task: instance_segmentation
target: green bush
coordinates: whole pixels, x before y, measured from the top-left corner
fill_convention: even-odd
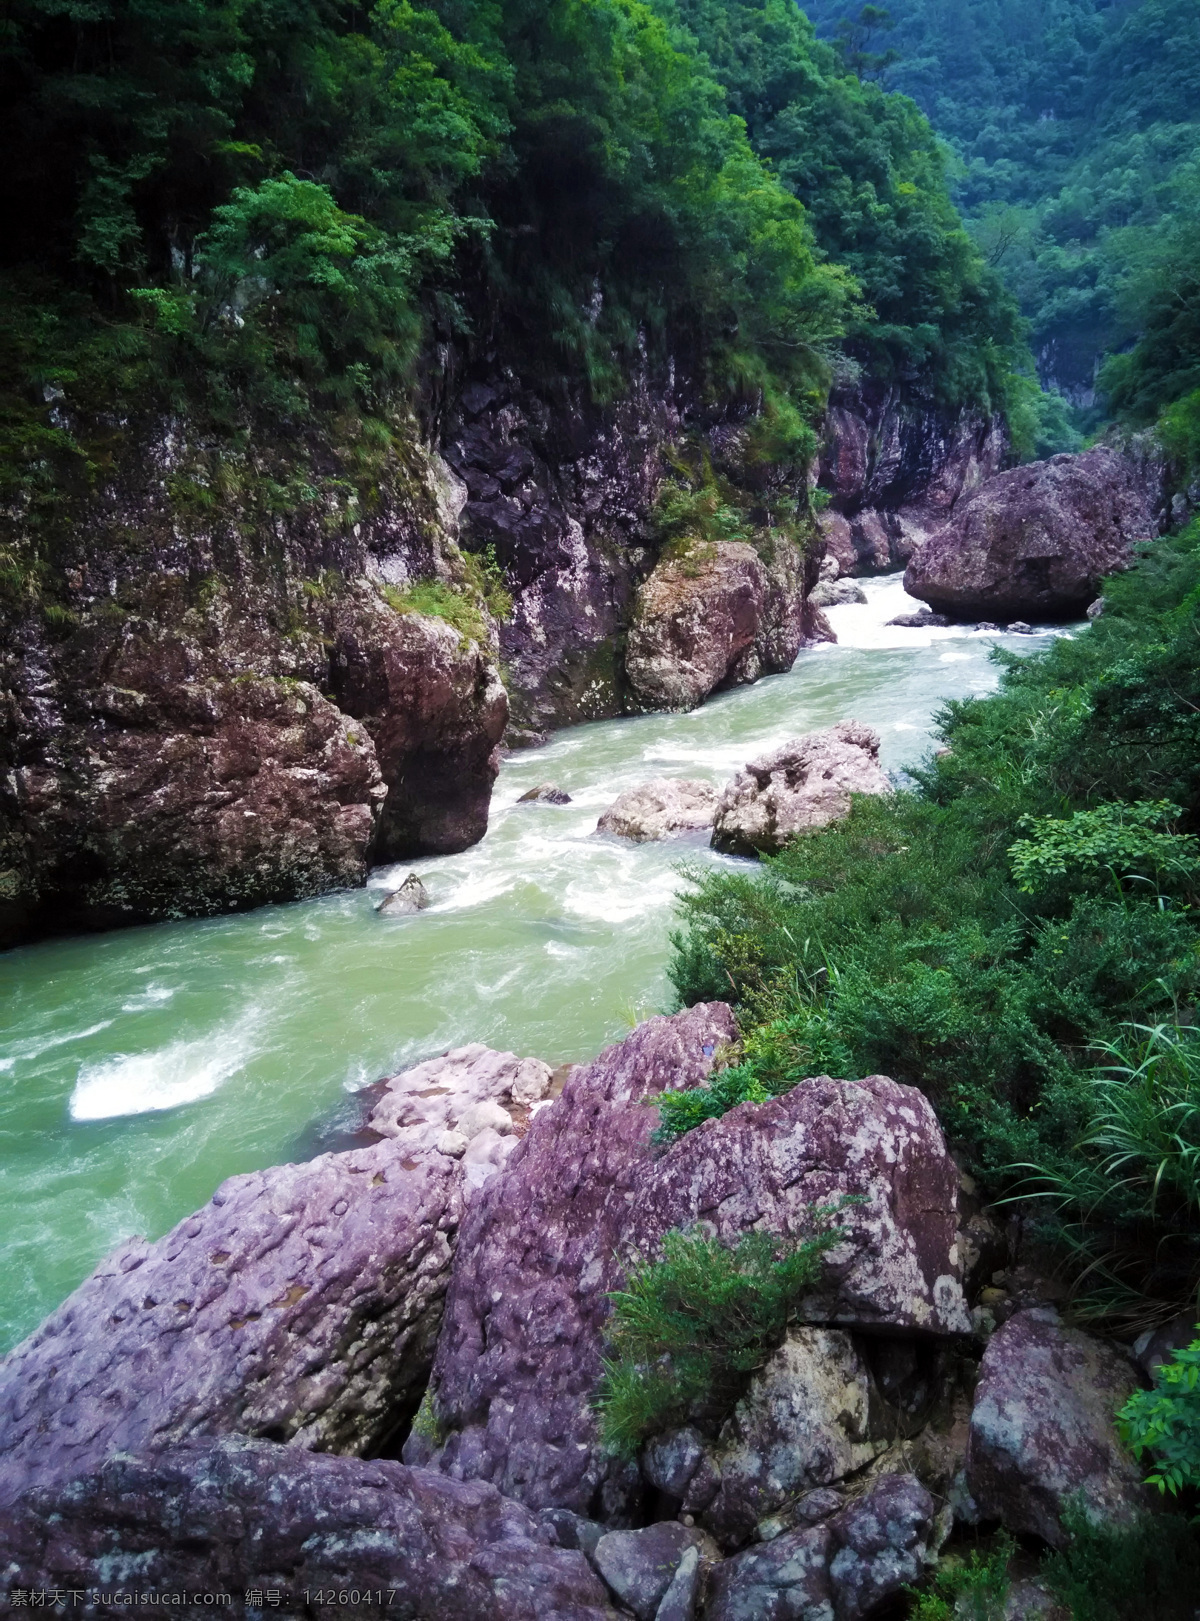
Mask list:
[[[815,1235],[796,1243],[757,1231],[744,1234],[732,1248],[698,1231],[666,1233],[658,1260],[638,1259],[629,1269],[625,1290],[611,1294],[612,1312],[608,1332],[610,1350],[596,1402],[604,1442],[621,1456],[632,1456],[647,1436],[696,1416],[721,1417],[737,1400],[748,1377],[781,1342],[799,1301],[820,1278],[823,1254],[838,1240],[838,1233],[826,1225],[832,1212],[814,1213]]]
[[[1006,1602],[1011,1584],[1007,1569],[1017,1546],[1013,1539],[1001,1533],[987,1554],[975,1549],[966,1560],[951,1553],[940,1561],[927,1589],[923,1592],[910,1589],[916,1601],[910,1613],[910,1621],[1004,1621]]]
[[[1040,1571],[1048,1588],[1069,1610],[1074,1621],[1192,1621],[1200,1587],[1200,1542],[1193,1527],[1179,1514],[1148,1515],[1128,1528],[1094,1523],[1084,1503],[1075,1502],[1063,1515],[1069,1538],[1068,1547],[1045,1558]]]
[[[1155,1466],[1147,1481],[1175,1497],[1184,1489],[1200,1489],[1200,1338],[1158,1368],[1153,1391],[1136,1391],[1118,1415],[1121,1435],[1139,1459],[1149,1453]]]
[[[1064,1196],[1044,1224],[1090,1274],[1092,1303],[1129,1317],[1140,1293],[1142,1315],[1178,1308],[1195,1286],[1200,1212],[1182,1191],[1193,1166],[1189,1022],[1200,995],[1200,917],[1193,905],[1200,812],[1200,524],[1159,543],[1105,590],[1109,611],[1091,628],[1024,660],[1003,656],[1004,674],[996,696],[946,705],[939,723],[950,750],[916,771],[916,788],[887,797],[856,799],[846,820],[795,841],[757,870],[691,872],[669,971],[681,1003],[718,998],[735,1003],[743,1052],[724,1089],[732,1100],[777,1092],[822,1071],[852,1079],[880,1071],[928,1093],[949,1136],[994,1196],[1030,1183],[1018,1166],[1036,1164]],[[1140,1148],[1119,1166],[1101,1139],[1116,1132],[1119,1109],[1136,1106]],[[1129,1046],[1131,1023],[1159,1031],[1149,1069]],[[668,1109],[716,1111],[719,1093]],[[1124,1074],[1104,1070],[1106,1049],[1116,1042]],[[1169,1136],[1176,1148],[1150,1158]]]
[[[687,1090],[662,1092],[655,1100],[659,1113],[660,1123],[652,1137],[658,1143],[670,1143],[707,1119],[720,1117],[742,1102],[764,1102],[770,1095],[749,1065],[725,1068],[714,1076],[708,1084]]]

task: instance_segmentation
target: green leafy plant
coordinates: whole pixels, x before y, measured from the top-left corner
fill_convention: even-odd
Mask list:
[[[1156,1370],[1154,1390],[1135,1392],[1118,1414],[1121,1435],[1139,1460],[1149,1454],[1155,1467],[1146,1480],[1165,1494],[1177,1495],[1186,1488],[1200,1488],[1200,1339],[1195,1340]]]
[[[381,586],[381,594],[393,610],[402,614],[415,614],[443,619],[458,632],[463,644],[474,642],[484,644],[487,640],[487,625],[475,595],[454,588],[439,580],[418,582],[402,590],[390,585]]]
[[[1002,1532],[988,1552],[973,1550],[967,1559],[951,1554],[940,1561],[928,1587],[924,1591],[908,1588],[916,1603],[910,1613],[911,1621],[1003,1621],[1006,1602],[1011,1584],[1008,1569],[1017,1545],[1012,1538]]]
[[[1200,1589],[1200,1538],[1182,1514],[1163,1513],[1145,1516],[1127,1527],[1093,1521],[1082,1499],[1069,1503],[1062,1518],[1069,1539],[1066,1547],[1045,1557],[1040,1572],[1045,1585],[1069,1610],[1074,1621],[1193,1621],[1196,1594]]]
[[[1132,880],[1159,888],[1192,880],[1200,869],[1200,839],[1173,831],[1182,813],[1181,806],[1164,801],[1115,802],[1076,812],[1069,819],[1022,817],[1019,824],[1028,835],[1010,845],[1009,854],[1013,873],[1022,892],[1032,895],[1052,881],[1077,876],[1087,878],[1106,875],[1115,880]]]
[[[763,1363],[782,1340],[799,1301],[820,1278],[823,1255],[840,1239],[838,1231],[828,1226],[833,1211],[817,1211],[813,1215],[814,1234],[798,1243],[758,1231],[745,1234],[731,1247],[699,1231],[666,1233],[657,1260],[638,1258],[629,1266],[626,1288],[611,1295],[612,1311],[608,1333],[610,1349],[596,1401],[604,1442],[621,1456],[632,1456],[646,1437],[701,1410],[719,1414],[734,1404],[749,1374]]]
[[[653,1101],[658,1107],[660,1123],[653,1135],[653,1140],[659,1143],[671,1143],[706,1120],[720,1117],[742,1102],[764,1102],[770,1095],[749,1065],[727,1067],[715,1075],[707,1084],[685,1090],[662,1092]]]

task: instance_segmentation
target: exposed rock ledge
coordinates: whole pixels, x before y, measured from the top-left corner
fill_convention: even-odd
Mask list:
[[[31,1587],[234,1588],[247,1586],[392,1588],[401,1614],[444,1621],[756,1621],[772,1615],[865,1621],[921,1576],[955,1512],[1058,1540],[1062,1505],[1081,1487],[1106,1517],[1124,1517],[1143,1500],[1136,1469],[1121,1451],[1111,1411],[1138,1380],[1132,1359],[1057,1321],[1035,1295],[990,1338],[976,1387],[972,1360],[993,1325],[963,1292],[992,1276],[1000,1236],[976,1210],[960,1228],[959,1176],[924,1095],[879,1075],[855,1083],[816,1076],[770,1103],[742,1105],[661,1150],[650,1141],[653,1097],[665,1087],[702,1086],[735,1030],[729,1008],[713,1003],[650,1022],[573,1073],[553,1100],[546,1065],[472,1046],[389,1081],[373,1115],[377,1145],[230,1180],[207,1206],[155,1245],[130,1240],[0,1365],[0,1560],[9,1583]],[[632,1254],[652,1255],[665,1232],[701,1221],[726,1242],[755,1227],[797,1238],[816,1207],[836,1205],[843,1233],[780,1348],[749,1379],[737,1407],[654,1437],[627,1463],[601,1444],[593,1401],[602,1370],[608,1302]],[[394,1446],[421,1390],[426,1394],[399,1463],[357,1455]]]

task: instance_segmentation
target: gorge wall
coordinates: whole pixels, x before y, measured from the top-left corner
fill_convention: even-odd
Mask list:
[[[791,666],[799,647],[830,632],[808,598],[827,545],[843,573],[892,566],[929,511],[942,512],[1002,454],[996,426],[911,412],[887,390],[834,398],[816,478],[833,497],[815,532],[802,469],[756,461],[748,449],[754,418],[748,407],[707,408],[683,376],[636,374],[618,403],[599,408],[563,385],[561,398],[525,386],[513,370],[495,362],[462,379],[422,428],[406,422],[368,480],[330,446],[261,445],[235,469],[175,424],[159,425],[76,508],[53,600],[7,607],[0,675],[0,944],[55,931],[230,911],[361,883],[371,863],[460,850],[482,838],[501,745],[538,741],[549,728],[650,708],[692,708],[712,691]],[[653,520],[672,451],[685,438],[743,503],[746,540],[665,546]],[[798,518],[803,548],[769,522],[782,506]]]

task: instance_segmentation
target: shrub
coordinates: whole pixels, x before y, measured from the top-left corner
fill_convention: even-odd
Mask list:
[[[908,1589],[917,1598],[909,1621],[1003,1621],[1010,1584],[1008,1567],[1017,1546],[1012,1538],[1002,1533],[987,1554],[975,1549],[966,1561],[951,1554],[941,1560],[927,1590],[922,1593]]]
[[[1153,1391],[1136,1391],[1119,1414],[1120,1434],[1139,1459],[1149,1452],[1157,1466],[1146,1479],[1164,1493],[1176,1496],[1185,1488],[1200,1488],[1200,1338],[1158,1368]]]
[[[620,1455],[632,1456],[646,1436],[703,1413],[722,1413],[734,1404],[747,1378],[781,1342],[798,1303],[820,1276],[823,1255],[837,1241],[839,1233],[825,1225],[832,1211],[814,1213],[815,1235],[796,1243],[761,1232],[746,1233],[732,1248],[699,1231],[666,1233],[658,1260],[637,1259],[629,1270],[626,1290],[611,1294],[610,1350],[596,1402],[604,1442]]]
[[[1045,1558],[1041,1576],[1055,1596],[1069,1608],[1073,1621],[1147,1621],[1193,1621],[1196,1594],[1200,1589],[1200,1542],[1183,1516],[1171,1514],[1148,1515],[1130,1527],[1095,1524],[1079,1500],[1063,1514],[1070,1540],[1066,1548]]]
[[[389,606],[399,613],[409,613],[444,619],[458,632],[464,643],[474,642],[487,643],[487,625],[477,600],[466,592],[457,590],[441,581],[434,580],[419,582],[403,590],[385,585],[381,592]]]
[[[671,1143],[707,1119],[720,1117],[742,1102],[765,1102],[769,1095],[748,1064],[728,1068],[720,1072],[706,1085],[687,1090],[662,1092],[655,1100],[659,1111],[660,1123],[652,1139],[659,1143]]]
[[[1192,1030],[1164,1025],[1153,1027],[1129,1026],[1118,1041],[1104,1045],[1111,1062],[1077,1079],[1073,1091],[1082,1126],[1068,1153],[1032,1168],[1036,1177],[1020,1191],[1047,1199],[1055,1211],[1053,1230],[1077,1259],[1086,1291],[1075,1304],[1085,1314],[1123,1317],[1132,1324],[1173,1314],[1195,1298],[1200,1284],[1200,1040]],[[1140,1405],[1138,1423],[1150,1423],[1148,1407]],[[1168,1408],[1158,1407],[1165,1423]]]

